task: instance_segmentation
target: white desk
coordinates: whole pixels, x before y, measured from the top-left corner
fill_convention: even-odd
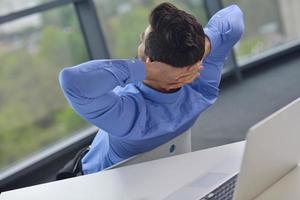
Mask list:
[[[245,142],[240,142],[231,144],[180,155],[158,160],[138,164],[84,176],[35,186],[6,192],[0,195],[0,200],[51,200],[84,200],[82,199],[94,200],[160,200],[193,180],[221,162],[232,156],[242,158],[244,146]]]

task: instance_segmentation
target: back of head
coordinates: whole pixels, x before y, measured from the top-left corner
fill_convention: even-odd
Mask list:
[[[202,27],[197,21],[194,16],[191,15],[182,10],[177,9],[175,6],[169,3],[163,3],[154,8],[154,9],[151,13],[149,19],[151,30],[147,37],[145,41],[145,55],[149,57],[153,61],[158,61],[166,63],[171,65],[175,67],[183,67],[194,64],[202,59],[205,50],[205,35]]]

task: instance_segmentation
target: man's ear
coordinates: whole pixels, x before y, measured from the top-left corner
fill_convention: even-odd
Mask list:
[[[148,57],[146,57],[146,63],[152,62],[152,60]]]

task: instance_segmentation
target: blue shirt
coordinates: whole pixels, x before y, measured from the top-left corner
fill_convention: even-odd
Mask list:
[[[234,45],[241,37],[244,28],[242,11],[235,4],[216,13],[210,20],[204,30],[211,43],[211,52],[203,62],[204,68],[197,79],[173,93],[162,93],[147,86],[142,82],[145,78],[145,67],[143,62],[134,59],[126,60],[95,60],[64,69],[60,72],[59,79],[64,94],[73,109],[86,120],[98,127],[99,131],[93,141],[90,150],[82,160],[82,165],[84,174],[97,172],[134,155],[148,151],[163,144],[187,130],[192,126],[200,114],[215,102],[219,93],[219,86],[224,60]]]

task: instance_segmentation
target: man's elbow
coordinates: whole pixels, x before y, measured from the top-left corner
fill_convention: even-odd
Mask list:
[[[70,68],[65,68],[61,70],[59,74],[59,82],[61,87],[63,91],[68,91],[72,90],[72,89],[74,82],[74,75],[75,77],[73,70]]]
[[[231,24],[234,37],[235,41],[236,42],[241,39],[242,36],[244,32],[244,26],[245,28],[244,21],[244,15],[241,9],[236,5],[232,5],[232,10],[230,20],[230,24]]]

